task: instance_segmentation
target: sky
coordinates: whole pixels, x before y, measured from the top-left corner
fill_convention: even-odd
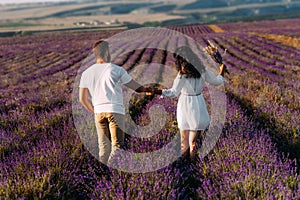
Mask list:
[[[70,0],[0,0],[0,4],[13,4],[26,3],[30,3],[45,2],[57,2],[68,1],[72,1]]]

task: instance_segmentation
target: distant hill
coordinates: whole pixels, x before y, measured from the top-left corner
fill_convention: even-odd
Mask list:
[[[11,32],[29,30],[35,27],[35,30],[54,29],[62,29],[85,28],[89,28],[95,23],[110,26],[112,20],[120,22],[117,26],[129,27],[127,28],[146,26],[165,26],[176,25],[199,24],[210,24],[243,21],[254,21],[275,19],[300,18],[300,0],[187,0],[183,1],[177,0],[157,0],[153,1],[149,0],[133,0],[129,1],[123,0],[75,0],[72,2],[48,3],[27,4],[4,6],[0,6],[0,32],[4,32],[11,31]]]
[[[240,21],[248,21],[264,19],[278,19],[300,17],[300,0],[241,0],[205,0],[187,1],[187,3],[176,1],[152,1],[107,1],[107,3],[99,5],[84,6],[79,8],[62,11],[41,17],[43,18],[54,17],[75,17],[82,16],[105,15],[129,14],[133,13],[136,14],[166,13],[170,15],[180,15],[185,16],[185,19],[164,21],[160,24],[176,23],[185,24],[198,22],[203,23],[214,23]],[[89,1],[93,3],[106,1]],[[37,19],[36,17],[29,19]]]
[[[199,21],[203,23],[218,23],[240,21],[253,21],[269,19],[300,18],[300,0],[256,0],[215,0],[211,1],[205,0],[197,0],[197,1],[184,5],[178,8],[174,13],[184,15],[193,19]]]
[[[246,0],[210,0],[212,1],[206,0],[197,0],[194,2],[183,6],[179,9],[196,9],[213,8],[217,8],[231,6],[246,5],[260,3],[265,3],[276,2],[287,3],[290,1],[288,0],[284,1],[284,0]]]

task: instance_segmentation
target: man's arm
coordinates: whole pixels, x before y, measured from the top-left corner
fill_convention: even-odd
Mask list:
[[[89,93],[88,88],[80,88],[79,91],[79,101],[83,106],[86,109],[93,113],[94,113],[94,109],[92,104],[90,100],[89,99]]]
[[[131,80],[131,81],[125,84],[123,84],[136,92],[140,93],[143,92],[151,92],[151,89],[148,87],[141,86],[140,84],[133,80]]]

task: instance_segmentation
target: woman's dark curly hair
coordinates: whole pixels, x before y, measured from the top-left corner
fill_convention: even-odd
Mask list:
[[[204,73],[205,69],[205,68],[200,60],[197,55],[193,52],[191,48],[186,46],[182,46],[182,47],[177,48],[173,55],[176,60],[175,63],[177,71],[181,72],[179,73],[181,74],[185,74],[187,78],[199,78],[201,77],[201,73]],[[197,68],[193,65],[197,64]],[[184,70],[184,71],[182,70],[183,68]]]

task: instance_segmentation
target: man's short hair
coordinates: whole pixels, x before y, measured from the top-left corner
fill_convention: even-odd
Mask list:
[[[98,40],[100,41],[95,42],[93,46],[93,51],[96,57],[96,58],[100,58],[106,61],[106,62],[110,62],[110,55],[108,55],[108,58],[105,54],[109,49],[109,43],[107,41],[103,40]]]

